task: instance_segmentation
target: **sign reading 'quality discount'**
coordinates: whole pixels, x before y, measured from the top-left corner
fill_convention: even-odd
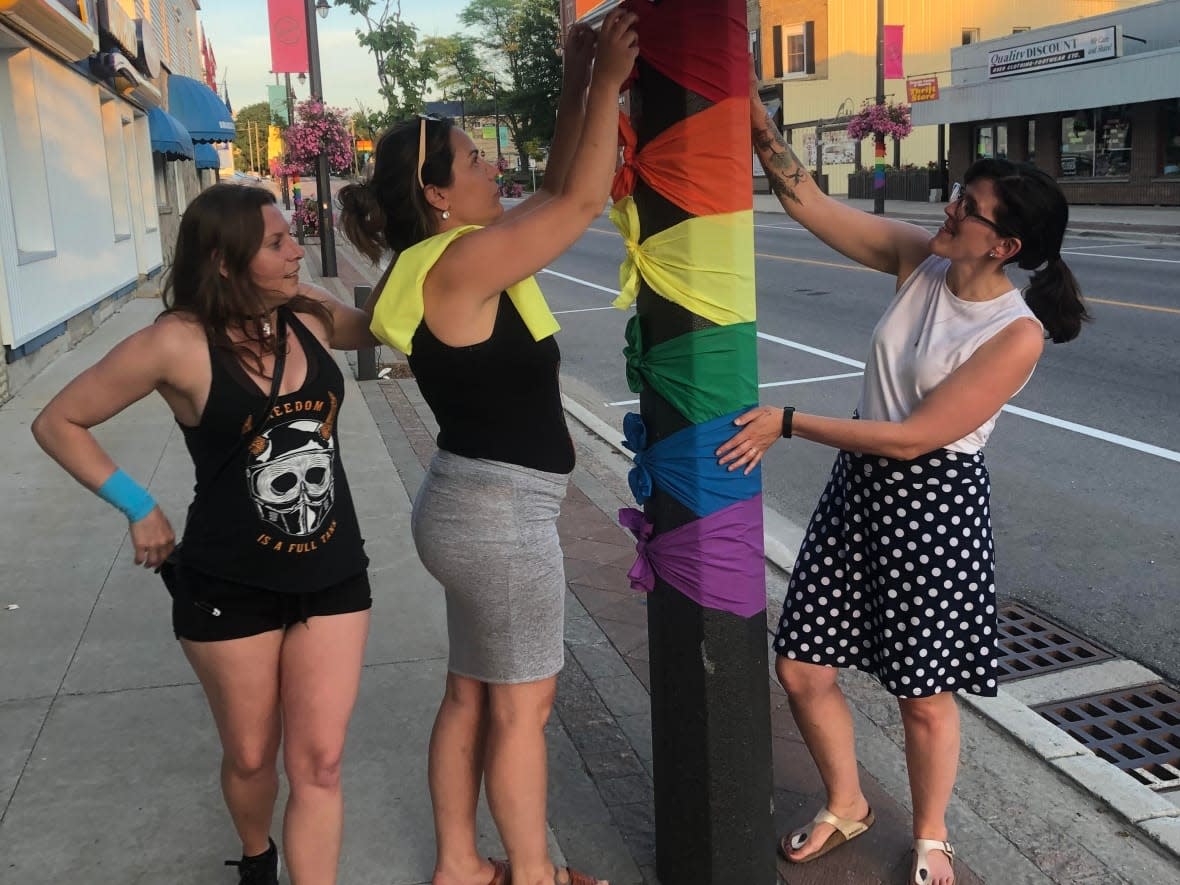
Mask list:
[[[988,55],[988,78],[997,78],[1063,67],[1115,58],[1118,54],[1117,31],[1115,25],[1104,28],[1076,34],[1052,38],[1026,45],[991,51]]]

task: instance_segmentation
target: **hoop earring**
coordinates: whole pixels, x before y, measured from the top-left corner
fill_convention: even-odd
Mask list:
[[[449,210],[443,210],[441,216],[443,220],[448,220],[451,214]]]

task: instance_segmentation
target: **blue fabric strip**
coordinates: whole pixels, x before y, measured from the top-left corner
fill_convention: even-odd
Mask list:
[[[735,434],[734,419],[753,407],[745,407],[706,422],[688,427],[649,447],[645,425],[639,413],[628,413],[624,419],[624,445],[635,453],[633,466],[628,478],[631,489],[640,505],[645,504],[655,486],[670,494],[699,517],[704,517],[735,503],[748,499],[761,492],[760,466],[746,475],[741,470],[730,471],[716,460],[716,449]]]
[[[145,518],[156,506],[155,500],[145,489],[121,469],[117,469],[103,484],[97,491],[98,496],[122,512],[133,523]]]

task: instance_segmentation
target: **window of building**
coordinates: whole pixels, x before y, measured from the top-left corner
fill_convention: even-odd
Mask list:
[[[800,77],[815,73],[814,22],[810,21],[786,26],[777,25],[773,27],[774,76],[780,78]]]
[[[963,28],[961,34],[961,45],[967,45],[978,42],[980,39],[980,28]]]
[[[1163,142],[1161,173],[1166,176],[1180,176],[1180,99],[1174,99],[1165,104],[1161,130]]]
[[[117,102],[112,99],[102,102],[101,111],[115,241],[130,239],[132,233],[130,211],[130,196],[128,174],[128,161],[124,149],[122,113]]]
[[[0,134],[3,145],[3,161],[6,165],[19,265],[54,257],[56,249],[36,82],[37,59],[31,50],[22,50],[17,52],[0,52]]]
[[[1131,128],[1125,105],[1091,110],[1079,110],[1062,117],[1061,130],[1061,177],[1124,177],[1129,175],[1131,155]]]
[[[153,166],[154,187],[158,212],[163,214],[170,213],[172,209],[169,194],[167,178],[167,165],[164,156],[154,152],[152,156]]]
[[[1008,132],[1006,124],[991,124],[975,127],[975,159],[993,158],[1000,159],[1006,159],[1008,154]]]
[[[1035,163],[1036,157],[1036,120],[1029,119],[1027,126],[1027,161],[1030,163]]]
[[[1026,32],[1030,30],[1030,27],[1026,26],[1017,26],[1012,28],[1012,34],[1017,34]]]
[[[763,79],[762,67],[761,50],[760,31],[756,29],[748,31],[749,45],[749,49],[753,62],[756,78]]]

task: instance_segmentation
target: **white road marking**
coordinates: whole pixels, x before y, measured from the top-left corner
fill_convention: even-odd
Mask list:
[[[553,315],[569,314],[586,312],[590,312],[608,310],[617,310],[612,306],[604,306],[599,307],[576,309],[572,309],[552,311]]]
[[[1002,410],[1015,415],[1146,454],[1180,463],[1180,452],[1168,449],[1091,427],[1012,405],[1005,405]],[[763,332],[757,332],[759,338],[839,363],[863,370],[866,364],[851,358]],[[592,288],[617,295],[617,291],[575,277],[546,270],[544,272]],[[634,405],[637,401],[631,402],[608,403],[608,405]]]
[[[762,389],[811,383],[851,378],[861,376],[864,372],[854,372],[792,380],[760,383],[758,387]],[[614,407],[635,405],[640,403],[640,399],[609,402],[603,404],[609,407]]]
[[[1079,252],[1083,250],[1096,249],[1122,248],[1125,247],[1137,247],[1155,245],[1155,243],[1149,242],[1136,242],[1126,243],[1118,241],[1109,241],[1105,243],[1087,246],[1071,246],[1070,250],[1074,252]]]
[[[1113,255],[1103,255],[1091,253],[1085,253],[1062,249],[1061,255],[1076,255],[1086,257],[1095,257],[1114,260],[1125,260],[1158,263],[1163,263],[1180,264],[1180,259],[1169,259]]]

